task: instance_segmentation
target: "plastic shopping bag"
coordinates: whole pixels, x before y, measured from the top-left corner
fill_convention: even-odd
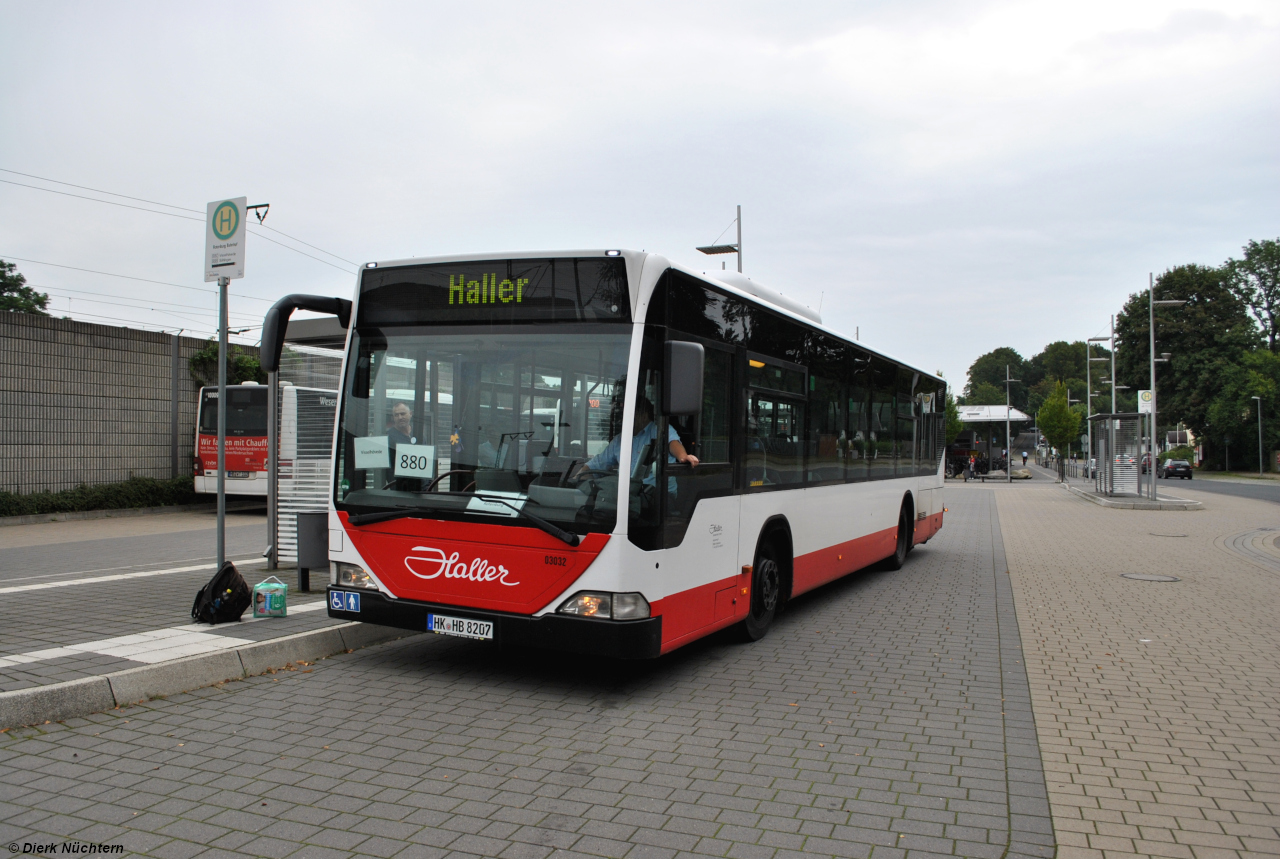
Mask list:
[[[287,617],[287,585],[274,576],[272,576],[254,586],[253,591],[253,618],[272,617]]]

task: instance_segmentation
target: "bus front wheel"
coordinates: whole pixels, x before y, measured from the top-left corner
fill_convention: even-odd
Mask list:
[[[908,504],[904,501],[900,513],[897,531],[897,537],[894,554],[884,561],[884,565],[890,570],[900,570],[905,563],[907,555],[910,551],[913,534],[913,519]]]
[[[776,614],[781,593],[781,566],[778,560],[777,550],[773,544],[765,542],[758,550],[752,574],[749,614],[740,626],[743,639],[756,642],[765,636]]]

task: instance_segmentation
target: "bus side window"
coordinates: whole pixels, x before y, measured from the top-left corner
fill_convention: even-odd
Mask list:
[[[669,487],[674,487],[674,492],[668,492],[664,532],[664,546],[673,547],[680,544],[700,498],[732,494],[733,469],[730,457],[732,378],[733,352],[708,346],[705,351],[702,413],[697,416],[672,416],[670,420],[687,452],[699,458],[700,464],[695,468],[668,465],[670,475]]]
[[[899,368],[896,375],[895,405],[896,469],[896,477],[913,476],[917,473],[914,460],[917,424],[915,413],[914,382],[919,375],[908,369]]]
[[[883,359],[873,357],[871,377],[871,407],[869,417],[869,476],[871,480],[888,479],[895,477],[896,457],[894,439],[896,432],[896,418],[894,413],[896,380],[896,367]]]

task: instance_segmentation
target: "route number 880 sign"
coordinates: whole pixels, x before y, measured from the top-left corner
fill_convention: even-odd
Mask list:
[[[422,445],[400,444],[394,450],[394,474],[398,477],[410,477],[431,478],[435,477],[435,446]]]

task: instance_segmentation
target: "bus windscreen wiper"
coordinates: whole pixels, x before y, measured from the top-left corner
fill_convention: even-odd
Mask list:
[[[433,518],[428,512],[419,508],[412,508],[400,506],[396,509],[375,511],[374,512],[350,514],[348,518],[349,523],[357,526],[361,525],[374,524],[401,518]]]
[[[433,494],[456,497],[479,498],[488,503],[499,503],[514,511],[516,515],[526,519],[537,528],[575,548],[580,542],[578,535],[561,528],[500,497],[478,493],[464,493],[442,492]],[[348,521],[357,526],[384,522],[402,518],[435,518],[431,512],[418,508],[399,506],[397,509],[350,515]]]
[[[525,518],[541,530],[573,547],[579,546],[580,538],[576,534],[560,528],[548,521],[529,512],[522,507],[518,507],[502,497],[477,494],[472,497],[480,498],[487,503],[499,503],[514,511],[517,515]]]

